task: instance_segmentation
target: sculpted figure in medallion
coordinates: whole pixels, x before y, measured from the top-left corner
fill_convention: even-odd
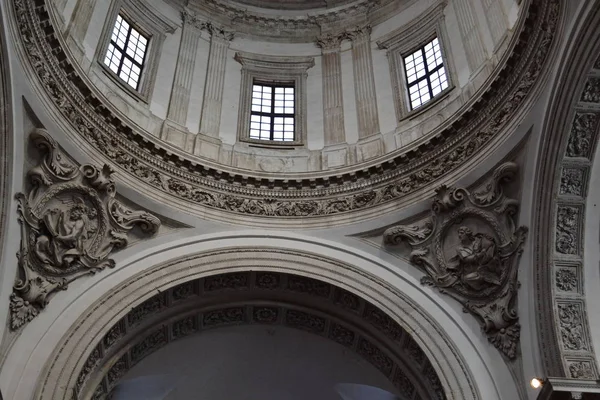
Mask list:
[[[475,290],[480,290],[487,284],[499,285],[501,283],[496,271],[498,267],[496,246],[495,239],[490,235],[483,233],[474,234],[470,228],[465,226],[460,226],[457,231],[460,244],[457,248],[457,255],[448,260],[457,264],[448,266],[448,270],[457,272],[463,284],[468,286]]]
[[[509,359],[516,358],[520,332],[515,302],[519,285],[517,277],[518,263],[527,233],[527,227],[516,227],[517,201],[506,196],[503,190],[504,184],[511,181],[518,171],[515,163],[505,163],[498,167],[491,178],[475,190],[443,187],[438,189],[429,215],[413,225],[397,225],[389,228],[383,233],[384,244],[391,245],[406,243],[411,249],[409,260],[427,274],[420,279],[423,284],[434,286],[461,303],[466,311],[476,317],[489,341]]]
[[[52,209],[48,210],[42,217],[42,233],[37,239],[35,248],[36,254],[42,263],[53,264],[59,267],[67,268],[75,264],[81,265],[80,259],[84,255],[87,242],[96,229],[92,225],[92,221],[96,219],[96,211],[92,208],[88,207],[81,198],[76,198],[71,206],[69,210]]]
[[[143,232],[152,234],[158,231],[160,220],[147,212],[130,209],[115,198],[116,192],[115,184],[111,177],[113,172],[107,164],[101,169],[89,164],[78,166],[59,148],[57,143],[43,130],[37,129],[29,137],[42,156],[41,161],[27,173],[28,192],[17,194],[19,219],[21,226],[21,247],[18,254],[19,274],[10,297],[11,329],[16,330],[34,318],[47,304],[51,295],[58,290],[64,290],[70,282],[86,274],[94,273],[108,267],[115,267],[115,262],[108,257],[113,251],[127,246],[129,232],[137,225]]]

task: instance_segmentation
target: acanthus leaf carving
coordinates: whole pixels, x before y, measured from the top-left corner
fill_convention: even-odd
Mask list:
[[[132,210],[115,199],[116,191],[115,184],[111,177],[113,170],[106,164],[101,170],[88,163],[79,167],[69,160],[56,143],[44,130],[39,129],[30,134],[30,139],[42,155],[41,161],[28,172],[27,179],[29,186],[26,194],[17,193],[19,221],[21,225],[21,247],[18,254],[18,263],[21,276],[16,281],[10,298],[11,328],[15,331],[33,319],[47,304],[51,295],[58,290],[65,290],[68,284],[82,275],[93,273],[116,265],[109,255],[114,251],[127,246],[128,232],[137,225],[144,233],[155,234],[160,226],[160,220],[147,212]]]
[[[498,167],[491,178],[473,191],[463,188],[451,188],[444,186],[438,189],[429,216],[413,225],[398,225],[387,229],[383,235],[384,244],[391,245],[405,243],[411,248],[410,261],[427,274],[421,279],[422,284],[433,286],[462,303],[464,311],[476,317],[488,339],[505,357],[512,360],[516,357],[520,331],[515,303],[518,287],[518,263],[527,234],[527,227],[515,227],[515,217],[519,203],[505,195],[503,185],[513,179],[518,169],[516,164],[509,162]]]
[[[328,188],[313,188],[310,179],[302,179],[300,191],[289,189],[289,198],[273,197],[271,189],[249,189],[257,177],[249,177],[247,185],[231,184],[220,176],[226,172],[198,165],[198,170],[188,171],[182,167],[174,177],[170,169],[174,162],[177,167],[182,160],[166,160],[157,144],[153,143],[151,152],[141,150],[148,142],[107,106],[105,110],[111,117],[100,116],[92,105],[97,100],[103,104],[102,98],[91,101],[80,93],[79,86],[85,85],[86,79],[74,72],[65,70],[68,63],[61,62],[67,55],[59,45],[60,41],[51,39],[57,34],[42,7],[36,7],[34,0],[15,0],[14,9],[23,57],[28,59],[33,72],[38,78],[37,83],[62,115],[86,142],[112,161],[117,166],[153,189],[179,198],[192,204],[222,211],[253,216],[281,216],[298,218],[334,215],[379,206],[402,198],[433,183],[441,177],[462,165],[503,131],[503,126],[521,106],[543,69],[552,44],[560,13],[560,3],[556,0],[535,0],[531,6],[545,11],[532,14],[526,23],[532,27],[520,33],[527,36],[528,49],[509,79],[489,96],[494,101],[482,100],[482,113],[488,113],[487,125],[482,127],[477,118],[470,118],[473,122],[461,124],[460,129],[450,128],[443,134],[452,137],[453,144],[443,156],[437,154],[437,145],[423,145],[422,152],[406,152],[392,162],[380,165],[386,172],[385,184],[374,183],[380,179],[378,174],[357,185],[350,173],[344,173],[341,180],[331,180]],[[280,179],[274,179],[276,187],[286,187],[287,183]],[[391,167],[411,161],[408,169]],[[363,1],[365,11],[376,2]],[[297,17],[287,17],[291,23],[297,23]],[[215,0],[206,0],[209,4],[222,4]],[[107,120],[117,120],[121,123],[107,124]],[[339,15],[332,15],[332,20],[339,21]],[[252,23],[257,23],[253,16]]]

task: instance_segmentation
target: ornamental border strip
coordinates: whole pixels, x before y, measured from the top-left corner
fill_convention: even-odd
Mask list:
[[[54,29],[44,0],[17,0],[13,3],[21,40],[30,63],[51,100],[82,138],[130,175],[166,193],[203,206],[244,215],[290,217],[312,217],[335,214],[372,207],[398,199],[434,183],[438,179],[456,169],[499,134],[533,88],[542,70],[553,41],[560,9],[558,0],[532,0],[524,26],[503,69],[487,91],[470,109],[461,115],[448,127],[416,148],[380,164],[337,175],[300,180],[259,178],[230,173],[196,163],[166,150],[129,126],[108,108],[78,73],[61,46],[61,41]]]

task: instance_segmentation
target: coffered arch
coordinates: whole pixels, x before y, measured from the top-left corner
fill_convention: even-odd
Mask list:
[[[449,399],[502,399],[503,393],[513,395],[503,376],[485,366],[489,362],[484,343],[476,341],[461,326],[460,317],[437,301],[430,291],[421,288],[417,282],[393,266],[370,255],[347,247],[338,247],[327,241],[318,241],[303,237],[273,235],[269,237],[270,247],[264,247],[264,237],[247,233],[214,235],[202,238],[197,237],[175,241],[163,246],[155,246],[128,255],[127,259],[117,260],[122,267],[112,273],[99,275],[96,282],[83,291],[73,288],[67,292],[69,298],[55,298],[51,309],[31,322],[27,335],[16,340],[7,363],[14,362],[16,376],[29,376],[28,382],[18,380],[6,387],[15,398],[58,399],[66,397],[74,386],[87,358],[109,330],[135,306],[141,304],[161,291],[197,278],[226,272],[255,271],[272,271],[310,277],[339,287],[361,297],[379,308],[410,334],[429,359]],[[31,339],[39,344],[31,348]],[[33,389],[31,382],[37,380],[38,384]],[[23,354],[31,354],[30,358],[23,358]],[[34,389],[38,391],[35,396],[30,391]],[[31,337],[40,334],[39,340]]]
[[[590,175],[597,175],[597,162],[594,157],[600,128],[600,31],[591,28],[600,25],[600,6],[596,1],[583,4],[577,26],[569,40],[572,45],[560,65],[556,84],[545,120],[537,170],[535,204],[539,205],[535,212],[535,270],[538,324],[538,332],[545,376],[594,382],[599,376],[597,358],[593,344],[594,331],[590,331],[591,321],[587,318],[596,314],[586,312],[595,302],[598,281],[597,274],[598,256],[594,243],[584,243],[585,231],[597,230],[597,221],[586,221],[586,215],[593,191],[590,187]],[[587,282],[587,277],[592,277],[592,282]]]

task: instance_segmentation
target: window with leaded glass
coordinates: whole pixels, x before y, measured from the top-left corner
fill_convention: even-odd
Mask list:
[[[404,63],[411,110],[413,110],[427,103],[447,88],[448,88],[448,81],[438,38],[435,39],[408,55],[404,57]]]
[[[137,90],[140,82],[140,78],[144,65],[148,43],[148,38],[143,35],[137,30],[125,19],[120,15],[118,15],[113,30],[106,54],[104,64],[121,79],[135,90]]]
[[[252,88],[252,97],[250,119],[250,133],[249,137],[252,139],[290,142],[295,140],[295,89],[293,83],[267,83],[258,81],[254,81]]]

